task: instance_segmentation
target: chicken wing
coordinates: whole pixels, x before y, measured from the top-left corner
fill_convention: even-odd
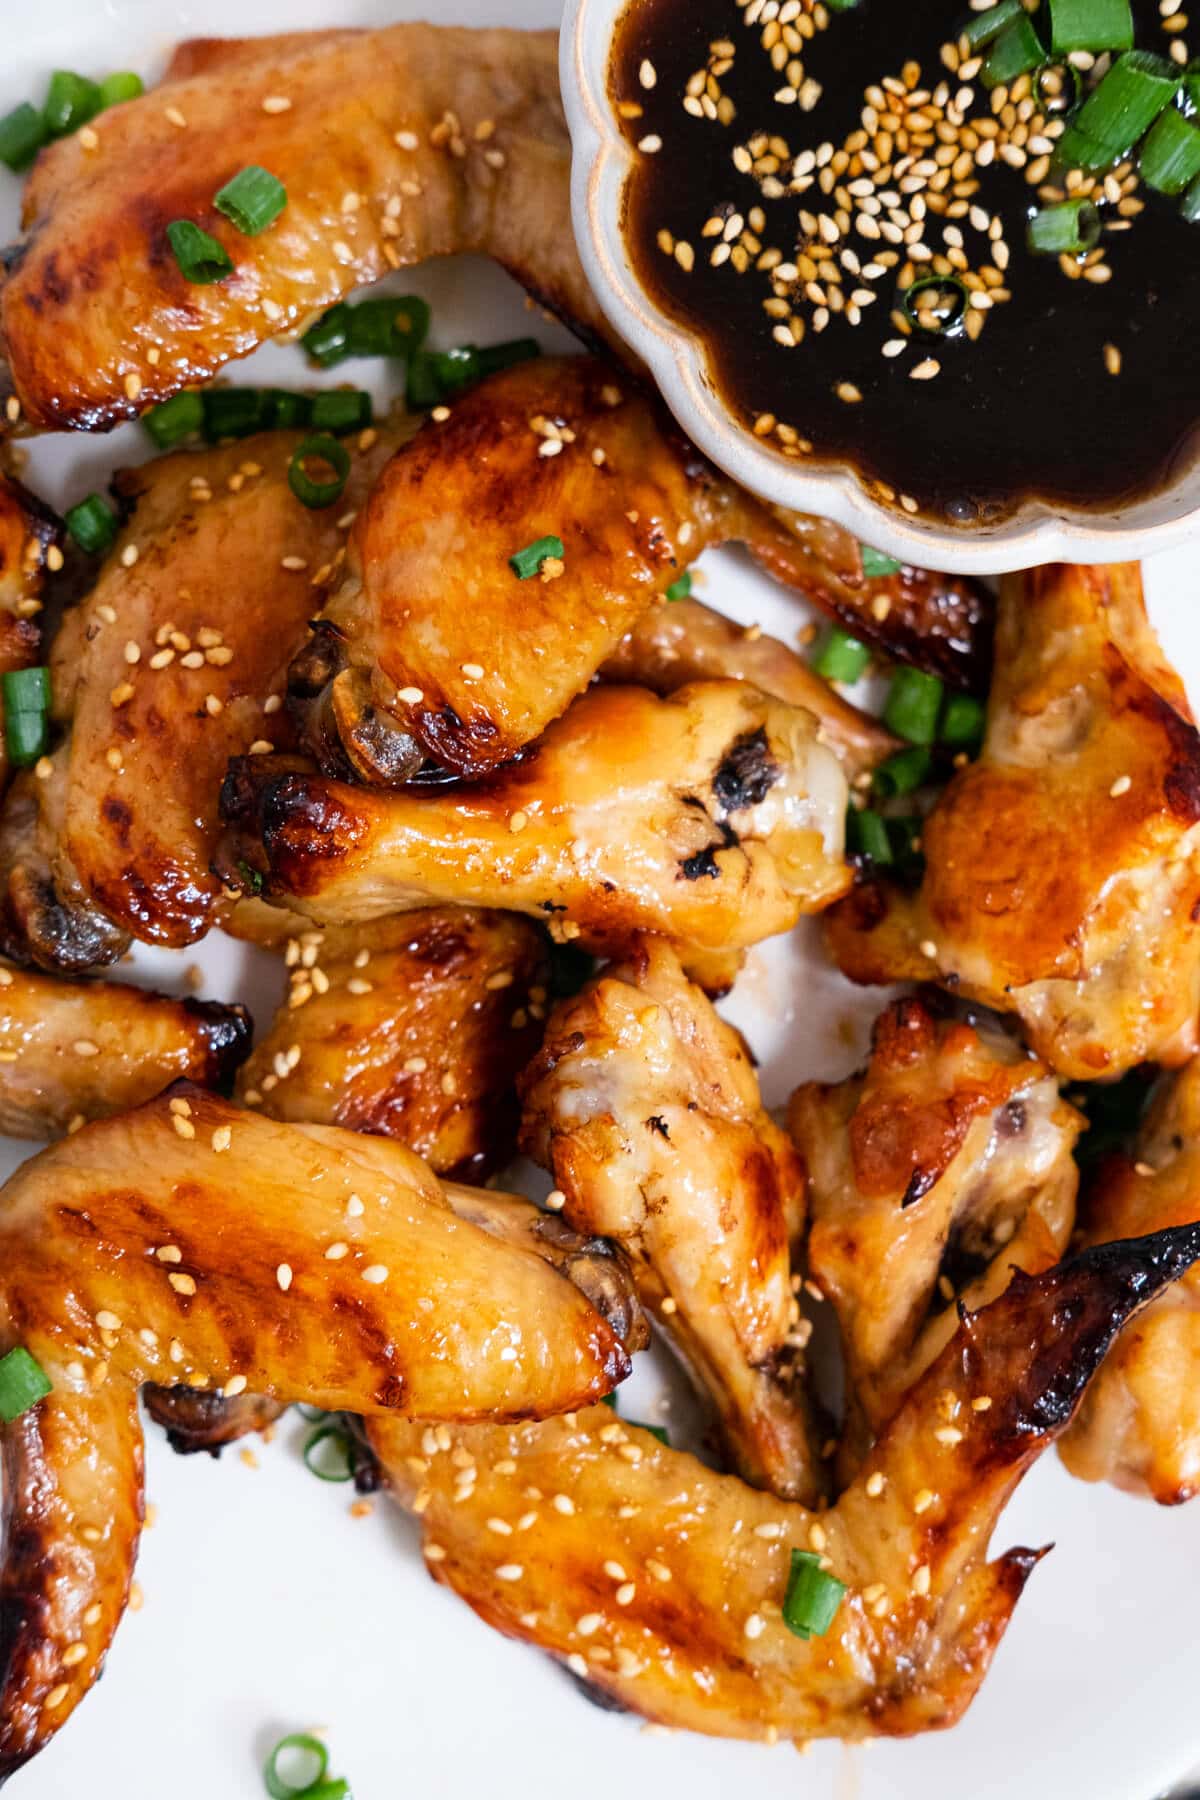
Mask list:
[[[896,1736],[952,1725],[971,1702],[1040,1551],[1014,1550],[989,1563],[985,1554],[996,1520],[1022,1475],[1065,1426],[1118,1327],[1200,1254],[1200,1226],[1094,1250],[1033,1280],[1018,1274],[1007,1292],[980,1313],[964,1314],[958,1334],[916,1385],[852,1486],[819,1517],[708,1469],[599,1407],[537,1426],[456,1430],[445,1452],[415,1426],[373,1418],[367,1432],[399,1499],[420,1515],[429,1570],[504,1634],[543,1646],[601,1695],[666,1726],[753,1739]],[[793,1548],[811,1549],[848,1589],[830,1631],[806,1641],[787,1630],[780,1611]],[[486,1526],[494,1518],[513,1523],[513,1534],[498,1538]],[[465,1495],[460,1476],[469,1467],[476,1479]]]
[[[1071,1151],[1084,1120],[1064,1101],[1050,1072],[997,1027],[934,1016],[922,999],[897,1000],[876,1022],[871,1059],[866,1071],[835,1085],[808,1083],[793,1096],[787,1121],[807,1170],[812,1223],[808,1246],[808,1275],[833,1304],[841,1328],[848,1387],[844,1469],[854,1466],[910,1389],[956,1332],[955,1298],[976,1309],[1003,1293],[1015,1268],[1038,1274],[1061,1258],[1073,1228],[1078,1175]]]
[[[1200,1282],[1193,1271],[1120,1335],[1059,1450],[1070,1473],[1089,1481],[1108,1480],[1121,1489],[1166,1504],[1185,1502],[1200,1492]],[[1085,1242],[1104,1243],[1124,1234],[1200,1220],[1200,1062],[1194,1060],[1164,1082],[1152,1100],[1131,1156],[1115,1151],[1103,1159],[1085,1192],[1083,1214]]]
[[[546,918],[554,935],[599,950],[623,946],[635,930],[652,930],[700,951],[733,951],[781,930],[845,892],[850,878],[842,856],[846,782],[833,752],[819,744],[813,718],[734,682],[695,683],[663,701],[641,689],[602,686],[585,694],[543,735],[534,754],[499,771],[483,784],[421,791],[365,790],[255,756],[234,761],[221,795],[227,829],[217,860],[224,879],[328,923],[354,923],[430,902],[494,906]]]
[[[804,1174],[793,1147],[764,1110],[750,1057],[735,1030],[721,1021],[702,992],[687,980],[673,951],[659,939],[636,938],[625,963],[612,967],[552,1013],[542,1050],[522,1078],[522,1148],[551,1171],[572,1226],[617,1240],[631,1257],[641,1299],[677,1345],[702,1394],[715,1404],[733,1460],[746,1480],[788,1497],[815,1500],[821,1489],[801,1382],[799,1310],[791,1288],[790,1246],[804,1223]]]
[[[1196,1049],[1200,993],[1200,744],[1178,678],[1166,663],[1146,619],[1139,567],[1131,565],[1045,567],[1005,579],[1000,597],[996,668],[982,756],[954,776],[923,827],[924,881],[915,895],[886,882],[859,888],[828,921],[828,942],[841,969],[859,983],[933,978],[970,998],[1018,1015],[1033,1049],[1058,1073],[1081,1079],[1112,1078],[1145,1059],[1177,1063]]]
[[[41,596],[44,574],[51,562],[61,566],[61,527],[55,517],[12,477],[0,472],[0,675],[37,665],[41,636],[38,620],[43,604]],[[7,783],[9,764],[3,702],[0,696],[0,794]]]
[[[354,444],[347,490],[338,508],[312,511],[292,496],[285,475],[298,435],[277,431],[213,451],[175,453],[118,478],[119,495],[134,510],[86,599],[66,615],[51,656],[55,721],[70,733],[52,758],[53,772],[45,782],[23,778],[7,806],[0,838],[5,943],[11,952],[48,968],[78,969],[115,959],[132,937],[173,946],[191,943],[209,928],[222,893],[209,868],[219,786],[229,758],[259,742],[291,742],[281,702],[286,668],[317,600],[313,582],[340,560],[347,521],[397,439],[380,433]]]
[[[301,1123],[325,1124],[397,1138],[439,1170],[478,1180],[510,1159],[519,1116],[513,1080],[540,1043],[548,977],[544,937],[535,925],[512,915],[445,908],[407,914],[350,930],[306,933],[289,946],[289,996],[238,1077],[238,1099],[271,1117]]]
[[[392,1410],[429,1420],[530,1417],[595,1400],[624,1376],[645,1332],[619,1262],[609,1247],[589,1245],[523,1201],[468,1189],[442,1188],[422,1161],[395,1143],[325,1128],[280,1125],[182,1084],[175,1093],[122,1118],[88,1126],[22,1167],[6,1187],[0,1212],[0,1342],[25,1345],[54,1384],[50,1396],[2,1430],[6,1501],[0,1599],[0,1780],[47,1742],[95,1680],[125,1602],[141,1521],[141,1438],[135,1396],[146,1380],[184,1382],[199,1390],[250,1393],[364,1414]]]
[[[116,982],[63,980],[0,965],[0,1134],[21,1139],[54,1137],[89,1120],[124,1111],[153,1097],[178,1078],[207,1086],[223,1086],[250,1049],[250,1021],[244,1007],[170,997]]]

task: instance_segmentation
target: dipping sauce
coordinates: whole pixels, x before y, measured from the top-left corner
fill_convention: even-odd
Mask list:
[[[1102,511],[1161,490],[1200,449],[1200,223],[1189,222],[1181,196],[1154,190],[1143,177],[1137,150],[1096,173],[1061,167],[1056,144],[1121,53],[1063,55],[988,90],[987,47],[964,54],[963,27],[985,9],[945,0],[868,0],[834,11],[817,0],[632,0],[616,33],[609,83],[612,102],[637,153],[627,190],[625,233],[641,284],[665,313],[703,341],[713,381],[736,417],[781,455],[849,466],[882,502],[964,527],[1002,519],[1031,497]],[[1165,15],[1157,0],[1131,0],[1135,45],[1183,82],[1189,55],[1186,14]],[[1038,254],[1026,245],[1030,216],[1081,198],[1094,202],[1096,241],[1083,252]],[[1025,10],[1048,51],[1051,0]],[[1193,104],[1182,86],[1169,108],[1191,123]]]

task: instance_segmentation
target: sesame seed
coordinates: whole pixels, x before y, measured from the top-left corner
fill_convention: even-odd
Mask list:
[[[581,1616],[576,1622],[576,1631],[582,1636],[592,1636],[604,1623],[603,1614],[596,1612],[591,1612]]]
[[[470,662],[461,664],[461,672],[467,678],[473,680],[482,679],[485,672],[482,666],[477,663]]]
[[[182,1253],[178,1246],[172,1245],[166,1245],[159,1248],[155,1253],[158,1260],[165,1264],[179,1264],[182,1260]]]
[[[95,1317],[97,1326],[106,1332],[118,1332],[121,1327],[121,1321],[119,1317],[110,1311],[98,1311]]]
[[[168,1281],[173,1290],[184,1296],[194,1295],[196,1291],[196,1284],[194,1278],[187,1274],[177,1272],[169,1274]]]
[[[923,1597],[929,1594],[931,1585],[931,1572],[929,1566],[923,1564],[918,1567],[913,1576],[911,1584],[912,1594]]]
[[[186,1140],[193,1140],[195,1136],[195,1128],[189,1119],[175,1112],[172,1116],[172,1124],[177,1135]]]
[[[127,568],[134,566],[138,560],[139,553],[138,548],[135,544],[128,544],[123,548],[120,558],[121,565]]]
[[[658,134],[650,133],[638,140],[637,149],[646,154],[655,154],[662,149],[662,139]]]
[[[1130,790],[1132,783],[1131,778],[1127,773],[1117,778],[1112,784],[1109,790],[1110,797],[1119,798]]]
[[[44,1708],[48,1710],[55,1709],[63,1703],[70,1692],[69,1683],[60,1683],[52,1688],[47,1694],[44,1701]]]
[[[424,700],[424,694],[422,689],[412,686],[408,686],[398,690],[398,700],[407,705],[418,705]]]
[[[654,64],[646,57],[641,63],[639,70],[639,80],[642,87],[648,90],[655,87],[657,80],[657,74]]]
[[[743,1626],[743,1633],[749,1640],[754,1640],[762,1635],[766,1627],[766,1623],[760,1613],[752,1612],[745,1620]]]
[[[912,368],[909,372],[909,379],[923,381],[933,379],[939,374],[941,365],[936,359],[927,358]]]
[[[936,960],[938,953],[937,945],[932,940],[926,939],[920,943],[919,948],[922,955],[931,960]]]
[[[293,1272],[291,1266],[286,1263],[282,1263],[277,1266],[276,1275],[277,1284],[281,1291],[287,1292],[291,1287],[293,1280]]]
[[[169,106],[165,109],[165,116],[169,123],[179,129],[187,128],[187,121],[185,116],[177,107]]]
[[[523,1577],[524,1570],[522,1565],[513,1563],[499,1565],[495,1571],[497,1579],[507,1582],[517,1582]]]
[[[835,390],[838,398],[847,404],[856,404],[862,401],[862,395],[859,389],[852,382],[844,381],[838,384]]]
[[[433,408],[430,415],[431,419],[439,423],[444,422],[450,418],[451,414],[451,409],[444,405],[440,405]]]
[[[362,1271],[362,1280],[375,1285],[381,1285],[387,1281],[389,1273],[388,1267],[381,1264],[373,1264]]]
[[[912,1504],[914,1513],[921,1515],[934,1504],[936,1496],[930,1488],[922,1488],[914,1497]]]
[[[1113,343],[1106,343],[1103,351],[1105,366],[1108,373],[1113,376],[1120,375],[1122,364],[1122,356],[1120,350]]]
[[[560,1188],[554,1188],[546,1195],[544,1204],[550,1211],[560,1211],[566,1206],[566,1195]]]
[[[279,114],[289,111],[292,106],[292,101],[287,96],[271,95],[262,100],[262,110],[268,114]]]
[[[961,1442],[963,1438],[963,1432],[955,1427],[947,1425],[936,1429],[933,1434],[936,1441],[951,1448]]]
[[[869,1497],[875,1498],[882,1494],[885,1486],[885,1478],[881,1471],[875,1471],[868,1478],[865,1484],[865,1491]]]
[[[224,1397],[229,1398],[235,1397],[246,1390],[248,1384],[247,1377],[242,1374],[236,1374],[228,1379],[221,1390]]]

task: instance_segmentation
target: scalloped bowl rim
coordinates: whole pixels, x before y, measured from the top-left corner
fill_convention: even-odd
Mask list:
[[[748,490],[793,512],[824,515],[871,545],[906,562],[969,574],[991,573],[1053,561],[1100,562],[1135,560],[1177,545],[1200,529],[1200,458],[1158,494],[1112,513],[1074,511],[1034,501],[994,526],[948,528],[886,508],[870,496],[850,467],[836,463],[795,465],[767,448],[735,420],[715,390],[699,341],[652,302],[635,274],[621,227],[625,183],[634,163],[634,152],[619,127],[608,101],[607,78],[612,35],[629,0],[567,0],[560,38],[560,83],[572,143],[571,200],[574,231],[587,278],[610,324],[648,366],[670,410],[698,447],[718,466]]]

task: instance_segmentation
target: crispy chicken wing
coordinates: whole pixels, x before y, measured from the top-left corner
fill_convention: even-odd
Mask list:
[[[222,366],[389,271],[449,252],[478,251],[493,256],[542,300],[593,334],[608,335],[579,266],[569,212],[569,145],[558,88],[556,33],[444,28],[409,22],[374,32],[333,31],[182,47],[162,89],[108,111],[94,124],[95,148],[77,135],[56,142],[39,157],[25,196],[22,238],[0,294],[0,326],[11,385],[27,421],[37,429],[104,429],[219,371]],[[268,231],[242,236],[213,206],[218,189],[247,163],[267,167],[287,188],[287,207]],[[186,280],[166,239],[168,223],[191,219],[226,245],[234,273],[206,287]],[[348,192],[361,197],[353,212],[343,204]]]
[[[408,914],[349,930],[306,933],[289,946],[289,996],[238,1077],[238,1098],[275,1119],[338,1126],[397,1138],[428,1161],[433,1168],[479,1179],[508,1160],[515,1142],[518,1112],[514,1080],[540,1042],[548,965],[543,934],[531,923],[513,915],[448,907]]]
[[[253,756],[234,762],[222,793],[222,810],[228,829],[218,860],[222,875],[327,923],[358,922],[432,901],[497,906],[546,918],[554,934],[596,949],[620,948],[638,930],[654,929],[678,943],[705,951],[737,949],[791,926],[801,912],[817,910],[845,891],[850,877],[841,856],[846,784],[833,752],[819,744],[813,718],[736,682],[695,683],[663,701],[639,688],[600,687],[583,695],[548,729],[533,753],[475,786],[415,791],[365,790]]]
[[[41,637],[38,616],[42,609],[41,589],[48,560],[62,563],[57,555],[62,529],[54,516],[22,486],[6,474],[0,473],[0,674],[34,666],[38,660]],[[8,756],[3,701],[0,697],[0,793],[8,781]]]
[[[1033,1280],[1018,1274],[1006,1294],[979,1313],[964,1315],[959,1332],[914,1388],[852,1486],[820,1517],[709,1470],[599,1407],[537,1426],[471,1428],[455,1432],[448,1453],[413,1425],[372,1419],[368,1433],[401,1501],[420,1513],[429,1568],[498,1630],[549,1650],[600,1693],[662,1724],[718,1735],[760,1739],[904,1735],[954,1724],[974,1697],[1039,1551],[1014,1550],[989,1563],[985,1554],[996,1520],[1021,1476],[1064,1428],[1119,1325],[1200,1253],[1200,1226],[1155,1238],[1094,1250]],[[780,1616],[792,1548],[817,1549],[848,1590],[829,1632],[806,1641],[788,1631]],[[497,1538],[486,1526],[493,1517],[514,1523],[514,1535]],[[459,1474],[473,1466],[476,1481],[464,1497]]]
[[[1077,1169],[1071,1153],[1083,1118],[1063,1100],[1049,1071],[998,1028],[934,1016],[922,1000],[895,1001],[876,1022],[871,1060],[865,1072],[834,1085],[807,1083],[793,1096],[787,1121],[807,1169],[812,1223],[808,1247],[808,1274],[833,1303],[842,1332],[848,1386],[846,1466],[852,1466],[956,1331],[955,1298],[976,1309],[1003,1292],[1015,1267],[1037,1274],[1063,1255],[1074,1223]]]
[[[702,1393],[714,1401],[736,1466],[747,1480],[789,1497],[814,1501],[822,1490],[807,1420],[795,1329],[800,1315],[791,1287],[790,1246],[804,1222],[804,1174],[795,1151],[764,1110],[750,1057],[738,1035],[683,973],[674,952],[659,939],[637,938],[625,963],[612,967],[552,1013],[542,1050],[522,1078],[522,1148],[551,1170],[572,1226],[617,1240],[631,1255],[640,1296],[678,1346]]]
[[[1121,1334],[1060,1449],[1068,1470],[1086,1481],[1107,1480],[1126,1491],[1172,1505],[1191,1499],[1200,1491],[1200,1284],[1193,1270]],[[1129,1233],[1200,1220],[1200,1061],[1194,1060],[1162,1083],[1144,1120],[1132,1155],[1114,1152],[1102,1160],[1085,1193],[1083,1219],[1086,1242],[1102,1243]]]
[[[0,1134],[23,1139],[53,1137],[86,1121],[124,1111],[155,1096],[174,1081],[185,1078],[208,1087],[227,1083],[250,1048],[250,1021],[244,1007],[170,997],[112,981],[66,981],[0,965]]]
[[[835,959],[852,980],[868,982],[934,978],[973,999],[1019,1015],[1032,1048],[1061,1074],[1086,1079],[1114,1077],[1145,1059],[1178,1062],[1196,1047],[1200,993],[1200,742],[1177,677],[1166,663],[1146,619],[1139,567],[1054,565],[1007,578],[1001,592],[995,673],[982,756],[952,779],[923,828],[925,879],[915,895],[886,883],[862,887],[831,915],[827,934]]]
[[[440,1186],[424,1163],[397,1144],[328,1128],[284,1126],[182,1085],[173,1097],[82,1130],[23,1166],[6,1187],[0,1214],[0,1342],[25,1345],[54,1383],[50,1396],[3,1430],[5,1502],[0,1598],[0,1779],[42,1747],[95,1680],[124,1605],[143,1511],[137,1389],[151,1379],[365,1413],[393,1410],[428,1420],[532,1417],[595,1400],[622,1378],[645,1332],[620,1264],[608,1247],[589,1245],[526,1203],[482,1191]]]
[[[45,966],[78,969],[120,954],[130,937],[176,946],[192,942],[209,929],[221,887],[209,870],[218,791],[229,758],[257,742],[290,742],[281,705],[285,671],[317,601],[312,578],[336,563],[343,545],[345,512],[360,503],[396,438],[386,435],[354,455],[343,503],[321,512],[304,507],[291,493],[285,476],[298,434],[278,431],[215,450],[166,456],[118,479],[119,496],[135,509],[87,597],[67,615],[52,651],[54,714],[69,735],[53,758],[55,773],[48,782],[23,780],[9,802],[0,836],[6,942],[12,952]]]

